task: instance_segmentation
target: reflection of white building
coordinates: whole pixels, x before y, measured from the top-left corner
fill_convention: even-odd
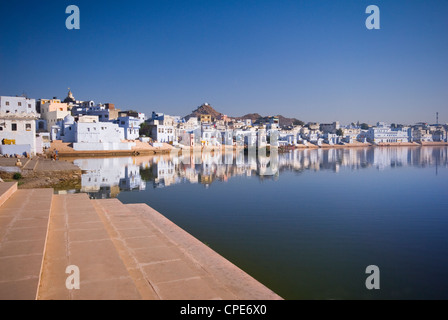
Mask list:
[[[330,148],[295,150],[287,153],[279,154],[272,149],[268,157],[263,152],[255,154],[240,152],[200,152],[196,154],[168,155],[155,156],[148,162],[137,165],[134,158],[78,159],[74,162],[85,172],[82,176],[82,191],[87,192],[94,197],[110,197],[113,193],[117,194],[121,190],[144,190],[146,185],[141,179],[140,168],[147,169],[146,175],[151,176],[154,188],[163,187],[186,182],[210,185],[216,180],[226,181],[232,176],[255,176],[277,178],[281,169],[300,171],[307,170],[319,171],[324,170],[331,170],[335,172],[342,170],[354,170],[371,167],[382,169],[413,165],[422,166],[435,164],[448,167],[448,153],[446,148],[430,147],[420,148],[404,147],[390,148]]]
[[[372,164],[379,169],[385,169],[391,167],[400,167],[408,164],[408,157],[410,149],[402,147],[403,148],[378,148],[374,149],[373,159]]]
[[[145,182],[141,180],[140,171],[140,167],[136,165],[130,165],[130,164],[124,167],[124,177],[120,178],[119,184],[120,190],[145,190],[146,186]]]
[[[176,167],[175,163],[171,160],[167,160],[166,158],[155,158],[153,165],[153,175],[155,176],[154,183],[154,187],[162,187],[177,183]]]
[[[130,190],[138,189],[140,190],[144,190],[146,185],[141,179],[139,167],[134,164],[132,158],[128,157],[121,157],[117,158],[99,158],[77,159],[74,162],[75,165],[79,166],[83,173],[81,177],[81,191],[83,192],[94,193],[103,190],[109,190],[109,195],[106,197],[110,197],[110,193],[114,188],[118,191],[119,188]]]

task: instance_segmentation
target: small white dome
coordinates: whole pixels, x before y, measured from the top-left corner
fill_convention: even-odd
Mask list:
[[[74,117],[70,115],[68,115],[64,117],[64,123],[67,124],[73,124],[74,122]]]

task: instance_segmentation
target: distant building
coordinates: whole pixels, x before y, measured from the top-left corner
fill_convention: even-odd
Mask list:
[[[212,116],[209,114],[201,114],[199,117],[200,124],[201,123],[211,123],[212,121]]]
[[[412,131],[412,141],[419,142],[432,142],[433,140],[433,135],[430,129],[428,128],[413,128]]]
[[[127,140],[135,140],[139,138],[140,122],[140,120],[136,118],[127,116],[128,117],[120,117],[115,121],[119,126],[120,127],[124,129],[124,138]]]
[[[318,131],[320,127],[319,123],[313,122],[309,122],[307,125],[307,128],[308,126],[309,130],[314,131]]]
[[[39,121],[39,125],[38,129],[41,130],[45,127],[46,129],[50,128],[58,122],[64,119],[64,117],[70,114],[69,107],[67,103],[61,103],[59,99],[50,99],[52,100],[41,99],[41,103],[40,107],[41,117],[45,122],[45,124]]]
[[[221,133],[210,125],[209,123],[205,122],[202,125],[201,145],[204,146],[220,146],[221,144]]]
[[[68,115],[57,125],[53,126],[51,134],[53,139],[61,140],[65,142],[73,142],[73,149],[79,151],[102,150],[129,150],[136,144],[124,142],[124,128],[120,128],[118,124],[110,122],[102,122],[95,120],[94,116],[80,117],[78,122],[74,121],[74,116]]]
[[[181,130],[178,134],[178,139],[180,144],[186,146],[194,147],[195,145],[195,134],[187,131],[185,130]]]
[[[151,138],[156,141],[158,142],[165,143],[172,143],[176,141],[177,142],[175,135],[176,134],[174,126],[170,125],[163,125],[159,124],[159,120],[154,120],[151,125],[150,123],[151,129]]]
[[[146,118],[145,114],[143,113],[131,110],[127,111],[119,111],[118,113],[118,117],[131,117],[135,118],[139,120],[139,124],[145,122]]]
[[[320,124],[320,132],[321,130],[324,134],[326,133],[335,134],[338,129],[340,129],[340,125],[337,121],[330,124]]]
[[[114,119],[114,118],[110,116],[111,110],[107,109],[104,105],[88,106],[83,105],[85,106],[74,106],[72,109],[71,113],[74,117],[78,117],[86,115],[94,116],[98,116],[98,120],[101,122],[108,122]]]
[[[393,129],[388,126],[383,122],[379,122],[376,127],[369,128],[367,135],[367,140],[372,143],[402,143],[409,142],[410,129],[406,128],[397,128]]]

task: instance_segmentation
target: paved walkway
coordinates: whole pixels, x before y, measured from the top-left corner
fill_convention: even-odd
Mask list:
[[[72,163],[73,162],[62,160],[57,160],[36,158],[30,159],[24,158],[20,159],[22,163],[21,170],[32,170],[36,172],[59,171],[68,171],[79,170],[81,169]],[[4,158],[0,157],[0,167],[16,167],[16,163],[17,159],[15,158]]]
[[[42,279],[38,294],[38,299],[95,299],[99,300],[112,299],[140,299],[141,297],[136,289],[132,279],[116,250],[104,226],[91,202],[86,194],[73,194],[69,195],[55,195],[51,212],[51,220],[48,237],[48,243],[45,258],[43,265]],[[69,265],[76,265],[80,271],[80,290],[68,290],[65,282],[69,275],[64,272]]]
[[[35,299],[39,280],[41,267],[44,251],[53,189],[30,189],[28,190],[17,190],[0,208],[0,299]]]
[[[281,299],[279,296],[198,240],[145,204],[123,204],[118,199],[90,200],[86,193],[75,194],[53,195],[53,189],[29,189],[17,190],[17,183],[0,183],[0,199],[4,200],[0,207],[0,299],[111,300],[115,299],[148,300],[169,300],[178,299],[189,300],[222,299],[230,300]],[[66,282],[73,271],[66,273],[68,265],[79,267],[80,289],[67,289]]]
[[[159,299],[169,300],[176,299],[192,300],[197,299],[223,299],[227,300],[250,299],[281,299],[279,296],[195,238],[145,204],[131,204],[125,205],[116,199],[93,200],[98,210],[99,214],[113,232],[113,237],[120,246],[120,250],[127,253],[123,260],[139,270],[145,281],[153,288]]]

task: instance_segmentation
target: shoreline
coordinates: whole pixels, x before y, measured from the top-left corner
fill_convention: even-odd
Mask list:
[[[45,155],[36,156],[30,159],[21,159],[24,164],[20,167],[15,166],[16,158],[0,158],[0,178],[9,181],[17,181],[19,189],[50,187],[55,189],[74,188],[81,185],[82,170],[73,164],[73,160],[79,158],[85,158],[132,157],[136,158],[161,155],[169,156],[172,152],[177,155],[201,152],[242,152],[247,153],[248,149],[243,147],[230,146],[216,147],[193,147],[177,148],[173,151],[173,147],[156,149],[142,148],[131,150],[108,151],[106,150],[77,152],[66,146],[63,151],[59,151],[59,160],[48,159],[55,148],[50,148]],[[422,143],[404,143],[368,144],[360,143],[341,145],[332,145],[324,144],[320,146],[312,144],[306,146],[302,145],[291,147],[278,147],[278,153],[286,153],[293,150],[339,149],[366,148],[377,147],[381,148],[396,147],[421,147],[448,146],[446,142],[426,142]],[[14,180],[14,175],[17,171],[21,174],[21,179]],[[269,145],[266,151],[270,151]]]
[[[62,160],[57,160],[57,161],[48,159],[43,156],[37,156],[27,159],[21,159],[23,162],[22,166],[16,166],[15,163],[17,159],[15,158],[0,158],[0,178],[6,182],[13,181],[17,182],[19,189],[42,188],[46,188],[50,187],[56,189],[62,189],[68,187],[76,187],[81,185],[82,170],[70,161]],[[20,174],[19,178],[15,178],[16,174]]]
[[[54,150],[58,150],[58,156],[62,158],[105,157],[121,157],[136,156],[165,155],[173,153],[179,155],[184,153],[209,152],[213,152],[220,151],[224,152],[247,151],[247,147],[232,146],[210,147],[172,147],[174,146],[159,148],[150,146],[145,148],[134,148],[131,150],[107,150],[85,151],[76,151],[67,146],[61,150],[52,144],[52,146],[47,151],[47,157],[50,157]],[[287,152],[293,150],[300,150],[331,149],[358,148],[381,147],[414,147],[437,146],[448,146],[448,142],[425,142],[421,143],[412,142],[408,143],[381,143],[377,144],[369,143],[356,143],[340,145],[339,144],[335,145],[323,144],[319,146],[314,144],[292,146],[276,147],[279,153]],[[265,148],[270,151],[270,145]]]

